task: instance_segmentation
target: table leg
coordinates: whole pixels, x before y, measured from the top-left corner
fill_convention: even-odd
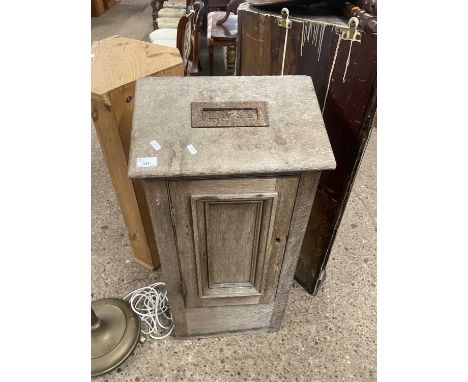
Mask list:
[[[227,74],[232,75],[236,74],[235,73],[236,52],[236,46],[229,46],[227,47],[226,56],[226,70]]]

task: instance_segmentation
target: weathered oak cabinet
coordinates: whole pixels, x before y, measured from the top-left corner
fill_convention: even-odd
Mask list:
[[[175,322],[175,336],[201,336],[250,330],[274,330],[280,327],[321,170],[334,170],[335,163],[311,80],[308,76],[280,77],[221,77],[145,78],[137,81],[129,163],[129,177],[143,179],[171,309]]]

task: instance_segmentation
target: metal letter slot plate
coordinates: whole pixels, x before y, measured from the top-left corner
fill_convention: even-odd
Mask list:
[[[243,101],[239,102],[191,102],[191,122],[192,128],[228,127],[262,127],[269,126],[267,108],[267,104],[263,101]]]

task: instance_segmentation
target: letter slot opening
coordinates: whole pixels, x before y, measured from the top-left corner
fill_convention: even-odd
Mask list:
[[[266,101],[244,101],[242,102],[191,102],[191,124],[192,128],[212,128],[235,127],[269,127]]]

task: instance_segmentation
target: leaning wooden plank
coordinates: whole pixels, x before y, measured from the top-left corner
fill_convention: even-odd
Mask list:
[[[120,207],[128,231],[128,235],[136,257],[136,261],[144,265],[149,264],[153,264],[152,256],[145,236],[145,232],[139,210],[137,201],[131,180],[127,176],[127,163],[119,134],[116,125],[115,113],[114,108],[92,100],[92,116],[101,147]]]

